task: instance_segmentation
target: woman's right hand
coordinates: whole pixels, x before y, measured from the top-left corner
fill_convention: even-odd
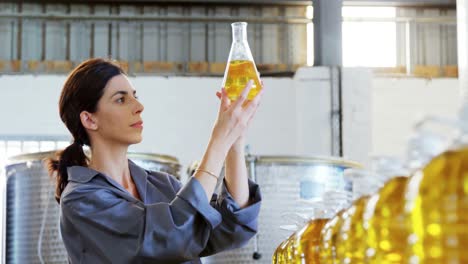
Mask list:
[[[200,162],[199,169],[210,172],[210,173],[199,171],[194,173],[194,177],[200,182],[206,193],[209,202],[210,201],[217,182],[212,175],[219,175],[227,155],[232,146],[237,139],[244,135],[255,113],[260,101],[263,92],[262,88],[253,100],[247,101],[247,96],[254,83],[251,80],[244,89],[242,93],[236,101],[231,103],[223,87],[221,95],[221,101],[217,118],[211,136],[208,146]]]
[[[217,118],[211,136],[211,143],[215,145],[226,154],[236,140],[245,133],[249,126],[251,121],[255,114],[263,93],[263,89],[262,88],[253,100],[247,102],[247,97],[253,85],[253,81],[250,80],[236,101],[231,103],[224,89],[222,89],[220,106]]]

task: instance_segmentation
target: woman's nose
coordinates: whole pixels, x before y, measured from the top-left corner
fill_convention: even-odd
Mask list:
[[[135,114],[139,114],[139,113],[143,112],[144,108],[143,104],[137,100],[135,100],[136,104],[134,112]]]

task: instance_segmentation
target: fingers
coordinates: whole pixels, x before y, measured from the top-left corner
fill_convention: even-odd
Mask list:
[[[220,99],[221,103],[220,104],[219,114],[220,114],[228,109],[231,103],[224,88],[222,88],[221,92],[216,92],[216,96]]]
[[[249,93],[252,88],[254,83],[253,80],[249,80],[249,81],[244,89],[241,94],[235,102],[233,107],[234,109],[237,108],[242,107],[242,106],[247,99]]]
[[[229,106],[231,102],[229,98],[225,89],[226,88],[222,88],[221,93],[221,102],[222,100],[223,104],[225,107],[229,107]]]
[[[248,93],[252,87],[253,82],[250,82],[244,89],[243,93],[239,99],[232,103],[228,98],[226,90],[222,88],[221,92],[217,92],[216,95],[221,101],[220,105],[220,110],[218,114],[218,118],[213,132],[215,136],[222,138],[221,142],[227,142],[227,144],[231,144],[240,136],[246,132],[257,110],[264,91],[262,88],[253,100],[247,100]],[[241,106],[245,103],[245,107]]]
[[[248,102],[248,104],[245,109],[245,113],[246,119],[244,130],[241,134],[245,134],[247,129],[249,128],[251,123],[255,116],[258,109],[259,104],[260,106],[260,101],[263,93],[264,92],[260,91],[253,100]]]
[[[254,115],[255,112],[258,107],[258,106],[263,95],[264,89],[261,89],[259,93],[257,94],[253,100],[249,102],[246,108],[246,111],[248,115]]]
[[[255,116],[258,109],[259,104],[257,104],[257,107],[255,107],[254,111],[249,118],[247,122],[247,127],[250,127],[250,125]]]

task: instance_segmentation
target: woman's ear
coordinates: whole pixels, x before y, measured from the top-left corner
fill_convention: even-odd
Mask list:
[[[98,128],[97,120],[95,116],[93,114],[86,111],[82,111],[80,114],[80,120],[85,129],[93,130],[97,130]]]

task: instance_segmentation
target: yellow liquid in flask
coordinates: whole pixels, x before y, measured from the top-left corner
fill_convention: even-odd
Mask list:
[[[256,68],[253,62],[248,60],[233,60],[228,65],[227,74],[224,81],[223,85],[226,91],[228,96],[231,101],[235,101],[240,95],[244,89],[247,84],[249,80],[253,80],[254,82],[252,87],[247,97],[248,100],[252,100],[259,92],[262,87],[257,73]]]

